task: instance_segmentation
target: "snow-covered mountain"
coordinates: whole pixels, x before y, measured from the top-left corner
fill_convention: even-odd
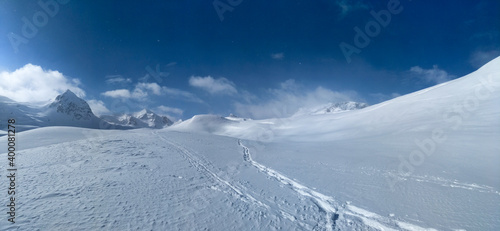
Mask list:
[[[0,97],[0,118],[4,121],[8,118],[15,118],[18,125],[18,131],[28,130],[39,127],[52,126],[66,126],[90,128],[103,129],[130,129],[130,127],[112,125],[105,121],[95,116],[87,102],[77,96],[69,90],[58,96],[52,101],[42,106],[37,106],[16,102],[6,97]]]
[[[369,105],[365,103],[349,101],[349,102],[330,103],[311,108],[301,108],[298,112],[294,114],[294,116],[313,115],[319,115],[323,114],[336,113],[349,111],[362,109],[368,107]]]
[[[73,93],[69,90],[68,90],[62,94],[56,97],[54,102],[52,102],[49,106],[50,109],[53,109],[52,112],[57,112],[57,113],[65,115],[72,120],[90,120],[95,117],[90,107],[86,101],[80,98]]]
[[[9,118],[15,118],[19,127],[18,131],[28,130],[39,127],[52,126],[66,126],[90,128],[103,129],[121,129],[144,128],[162,128],[173,124],[171,120],[165,116],[158,115],[150,110],[146,109],[130,115],[124,114],[116,116],[106,115],[98,117],[94,114],[86,101],[80,98],[70,90],[66,90],[63,94],[59,95],[53,100],[42,106],[38,106],[16,102],[4,96],[0,96],[0,120],[5,121]]]
[[[107,123],[94,115],[90,107],[86,101],[80,98],[73,93],[69,90],[60,95],[56,97],[54,101],[46,107],[44,109],[43,115],[46,120],[46,124],[50,126],[70,126],[92,128],[101,128],[106,127]]]
[[[140,111],[132,114],[110,115],[106,115],[100,116],[100,118],[112,124],[127,126],[138,128],[163,128],[172,125],[173,123],[168,117],[159,115],[148,109],[144,109]]]

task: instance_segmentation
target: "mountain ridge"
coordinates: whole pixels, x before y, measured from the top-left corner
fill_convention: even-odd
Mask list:
[[[112,124],[120,125],[125,126],[130,126],[136,128],[154,128],[158,129],[166,127],[171,125],[174,123],[166,116],[159,115],[149,109],[141,109],[143,110],[133,113],[129,114],[109,115],[104,115],[100,116],[100,118]]]
[[[63,93],[54,98],[50,103],[42,106],[35,106],[24,103],[16,102],[7,97],[3,96],[0,99],[0,118],[3,120],[10,118],[16,119],[17,127],[17,131],[24,131],[40,127],[57,126],[65,126],[100,129],[130,129],[129,127],[113,125],[95,116],[87,102],[77,96],[69,89]]]

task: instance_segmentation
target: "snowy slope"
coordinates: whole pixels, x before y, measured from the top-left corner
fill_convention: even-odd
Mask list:
[[[241,121],[236,125],[232,123],[225,123],[216,129],[211,127],[209,131],[215,134],[257,140],[261,140],[326,141],[356,137],[356,138],[409,132],[423,131],[441,125],[451,127],[455,130],[460,127],[459,132],[470,127],[479,127],[493,133],[498,132],[498,127],[490,126],[498,123],[496,116],[499,110],[498,78],[500,58],[496,58],[475,72],[463,77],[384,102],[357,110],[347,111],[340,113],[327,113],[305,114],[287,118]],[[194,118],[169,128],[173,130],[200,132],[207,132],[200,129],[207,120],[201,121]],[[213,123],[222,123],[215,116]],[[189,124],[195,124],[191,130]],[[269,134],[272,138],[263,138]]]
[[[500,119],[500,57],[475,72],[461,78],[359,110],[335,114],[322,114],[256,121],[242,121],[237,124],[228,122],[216,129],[204,130],[215,134],[253,140],[253,148],[262,162],[279,170],[328,191],[333,195],[343,195],[343,200],[357,202],[380,214],[397,214],[400,218],[413,220],[442,229],[458,228],[486,230],[497,230],[500,225],[496,218],[500,216],[499,204],[500,172],[499,166],[500,160]],[[190,129],[182,123],[170,128],[172,130],[198,132],[204,126],[197,125]]]
[[[41,126],[42,126],[43,122],[40,118],[39,111],[40,113],[40,107],[28,106],[29,105],[20,104],[4,96],[0,96],[0,118],[2,122],[6,121],[10,118],[15,118],[23,125],[19,128],[25,130]],[[6,129],[3,125],[1,129]]]
[[[19,214],[15,225],[8,224],[4,219],[0,220],[0,228],[12,230],[71,230],[75,229],[90,230],[135,230],[139,229],[158,230],[201,230],[205,229],[220,230],[331,230],[335,228],[356,228],[365,230],[380,222],[386,222],[384,218],[366,217],[371,214],[347,203],[342,204],[334,198],[321,193],[254,161],[243,143],[235,139],[209,135],[199,135],[190,133],[156,132],[149,130],[109,131],[98,131],[92,134],[90,129],[63,127],[49,127],[32,130],[19,135],[18,139],[29,145],[18,145],[24,154],[16,159],[20,164],[17,182],[24,182],[17,194]],[[46,140],[42,145],[33,145],[40,135],[51,136],[53,140]],[[389,225],[418,227],[405,222],[389,220]],[[348,217],[352,222],[340,216],[341,209],[354,213]],[[67,138],[68,132],[77,135],[72,139]],[[4,152],[0,157],[6,157]]]
[[[284,119],[244,120],[202,114],[162,130],[141,129],[124,131],[60,127],[47,127],[19,133],[17,137],[20,154],[17,159],[20,187],[18,198],[19,220],[13,226],[4,219],[0,220],[0,230],[290,230],[500,230],[500,144],[500,57],[472,74],[440,85],[355,111],[299,116]],[[0,159],[7,159],[6,153],[0,153]],[[0,137],[0,143],[6,143],[6,137]]]

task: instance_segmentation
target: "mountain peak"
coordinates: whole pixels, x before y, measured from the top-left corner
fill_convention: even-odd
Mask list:
[[[64,95],[75,95],[76,96],[76,94],[74,94],[71,90],[67,89],[63,94]]]
[[[71,91],[72,90],[67,89],[63,94],[59,95],[56,97],[56,101],[58,101],[62,99],[62,98],[75,99],[77,98],[80,99],[76,94]]]
[[[140,110],[142,111],[137,112],[137,114],[157,114],[155,113],[154,112],[150,110],[145,108],[145,109]]]
[[[366,107],[369,106],[368,104],[364,103],[349,101],[347,102],[333,103],[329,105],[330,106],[326,108],[326,112],[334,112],[345,111],[361,109]]]
[[[141,119],[143,119],[156,116],[158,115],[152,111],[148,109],[142,109],[141,111],[134,113],[133,114],[134,117]]]
[[[57,96],[54,102],[50,104],[49,108],[56,108],[56,112],[68,115],[72,118],[78,120],[89,120],[94,117],[95,117],[90,107],[85,100],[78,97],[78,96],[68,89],[62,94]]]

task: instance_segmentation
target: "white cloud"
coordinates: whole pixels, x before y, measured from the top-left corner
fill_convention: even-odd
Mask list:
[[[162,93],[162,88],[156,83],[138,83],[132,92],[127,89],[120,89],[108,91],[107,91],[101,94],[108,97],[117,98],[131,98],[139,100],[143,100],[147,98],[148,94],[148,92],[150,92],[155,95],[161,95]]]
[[[307,108],[333,102],[343,102],[359,99],[356,92],[338,92],[330,90],[320,86],[314,89],[307,89],[303,86],[291,79],[281,83],[280,88],[267,90],[270,96],[258,103],[236,103],[234,106],[237,114],[246,117],[250,117],[256,119],[285,117],[293,115],[301,108]]]
[[[167,106],[161,105],[156,108],[157,110],[163,113],[167,113],[167,114],[171,113],[179,115],[182,115],[183,114],[183,110],[178,108],[169,107]]]
[[[95,115],[100,116],[100,115],[111,114],[111,111],[105,106],[103,101],[97,100],[87,100],[87,102]]]
[[[133,90],[131,91],[127,89],[120,89],[103,92],[102,95],[113,98],[131,99],[140,100],[146,100],[149,95],[158,95],[156,96],[166,95],[181,99],[187,101],[199,103],[203,103],[203,101],[193,94],[189,92],[173,88],[161,86],[156,83],[139,83],[135,85]]]
[[[156,83],[137,83],[135,87],[131,94],[131,98],[133,98],[139,100],[144,100],[148,97],[149,93],[152,93],[154,95],[161,95],[162,93],[162,88]]]
[[[469,60],[469,62],[473,67],[478,68],[479,68],[488,62],[499,56],[500,56],[500,50],[492,50],[488,51],[477,51],[472,54]]]
[[[132,80],[129,78],[124,78],[123,76],[119,75],[109,75],[107,76],[105,81],[106,83],[111,85],[116,84],[125,84],[132,83]]]
[[[272,55],[271,53],[271,58],[275,59],[276,60],[282,60],[284,57],[284,53],[273,53]]]
[[[0,72],[0,94],[13,100],[20,102],[45,102],[53,99],[58,95],[64,92],[68,89],[72,91],[80,97],[85,97],[85,91],[78,87],[82,83],[77,79],[71,79],[65,76],[61,72],[49,70],[44,70],[39,66],[31,64],[26,64],[25,66],[12,72],[8,72],[6,71]]]
[[[166,67],[171,67],[177,65],[177,62],[171,62],[167,64]]]
[[[131,94],[132,95],[129,90],[125,89],[118,89],[116,90],[107,91],[103,93],[102,94],[102,95],[113,98],[131,98]]]
[[[237,93],[237,91],[234,83],[225,78],[214,79],[211,76],[203,77],[192,76],[189,80],[189,84],[194,87],[200,88],[207,91],[211,94],[227,94],[229,95]]]
[[[419,78],[426,82],[426,83],[437,84],[441,83],[446,82],[456,77],[453,75],[448,74],[446,71],[439,69],[437,65],[434,65],[432,69],[424,69],[418,66],[415,66],[410,69],[410,72],[414,74]]]
[[[193,102],[198,103],[203,103],[203,100],[202,100],[195,95],[189,92],[178,89],[165,87],[162,87],[162,91],[166,94],[173,97],[180,98],[184,100]]]
[[[151,91],[153,94],[157,95],[161,95],[162,88],[156,83],[139,83],[136,85],[136,89],[147,91]]]

